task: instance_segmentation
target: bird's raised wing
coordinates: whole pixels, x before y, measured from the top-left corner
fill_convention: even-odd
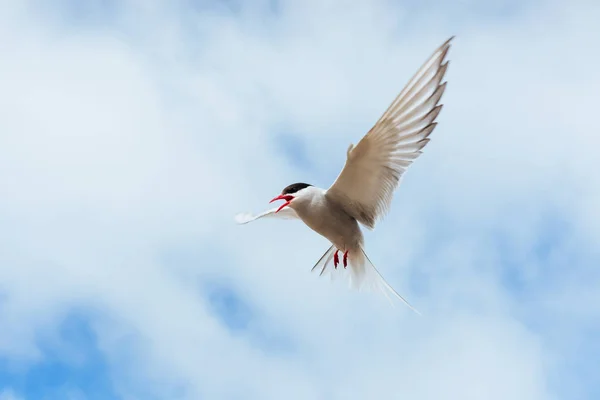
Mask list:
[[[326,196],[340,204],[347,213],[372,230],[377,221],[388,212],[394,193],[404,172],[422,152],[421,150],[429,141],[428,137],[437,125],[435,121],[442,108],[438,103],[444,93],[446,82],[442,83],[449,61],[443,62],[450,47],[451,37],[435,51],[412,78],[372,128],[355,147],[351,144],[347,152],[347,159],[344,167],[334,183],[326,192]]]
[[[299,218],[295,211],[291,207],[286,207],[282,209],[278,212],[276,212],[279,207],[275,207],[257,215],[253,215],[249,213],[240,213],[235,216],[235,221],[239,224],[246,224],[255,220],[265,217],[271,217],[285,219],[297,219]]]

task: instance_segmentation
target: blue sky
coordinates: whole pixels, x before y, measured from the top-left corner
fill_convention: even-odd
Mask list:
[[[89,318],[84,312],[80,316],[75,312],[63,318],[53,332],[47,338],[48,332],[40,333],[36,339],[36,344],[40,349],[43,356],[38,362],[30,365],[22,365],[14,360],[2,359],[1,386],[10,388],[17,393],[21,393],[28,398],[37,398],[58,399],[65,398],[66,393],[75,396],[84,396],[91,399],[114,399],[119,398],[116,394],[110,378],[110,374],[104,357],[97,345],[94,331],[90,325]]]
[[[390,397],[429,399],[596,399],[600,394],[596,361],[600,356],[599,190],[595,104],[600,82],[596,72],[600,6],[590,1],[466,1],[452,5],[439,1],[227,1],[106,1],[6,2],[0,5],[0,77],[0,239],[0,400],[45,399],[356,399]],[[327,188],[343,164],[347,145],[359,141],[430,53],[451,35],[456,35],[439,124],[425,152],[408,170],[387,218],[372,232],[365,232],[368,254],[388,281],[425,315],[419,318],[404,307],[389,308],[384,300],[308,273],[329,244],[297,221],[262,221],[236,227],[232,216],[241,211],[261,211],[284,186],[299,180]]]

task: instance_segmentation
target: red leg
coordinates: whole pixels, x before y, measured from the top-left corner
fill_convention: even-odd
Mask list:
[[[343,256],[343,263],[345,269],[347,267],[348,251],[350,250],[346,250]]]
[[[338,263],[339,265],[339,261],[338,252],[340,250],[335,250],[337,251],[334,254],[334,266],[337,270]]]

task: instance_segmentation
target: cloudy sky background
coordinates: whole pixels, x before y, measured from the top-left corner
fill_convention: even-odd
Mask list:
[[[599,134],[596,119],[599,91],[600,2],[592,1],[361,1],[140,1],[0,1],[0,399],[357,399],[376,398],[437,399],[598,399],[600,346],[600,187]],[[356,143],[435,48],[453,34],[457,36],[450,51],[444,107],[429,146],[408,171],[387,218],[366,235],[368,254],[385,278],[425,315],[420,317],[401,305],[393,309],[380,297],[354,292],[308,272],[329,245],[298,221],[261,221],[237,227],[232,218],[239,211],[261,211],[286,184],[303,180],[327,188],[342,167],[348,143]]]

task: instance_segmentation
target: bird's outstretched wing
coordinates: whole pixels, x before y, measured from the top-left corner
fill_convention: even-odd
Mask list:
[[[435,51],[416,73],[377,122],[355,147],[351,144],[348,149],[346,163],[333,185],[326,191],[326,196],[337,202],[351,215],[368,228],[373,229],[377,221],[388,212],[395,190],[398,186],[403,174],[412,162],[422,153],[422,148],[430,141],[428,137],[437,125],[435,121],[443,106],[438,104],[445,90],[446,82],[442,83],[449,61],[444,62],[453,36]]]
[[[265,217],[287,219],[295,219],[299,218],[295,211],[291,207],[286,207],[282,209],[278,212],[276,212],[279,207],[275,207],[257,215],[253,215],[249,213],[240,213],[235,216],[235,221],[239,224],[246,224],[255,220]]]

